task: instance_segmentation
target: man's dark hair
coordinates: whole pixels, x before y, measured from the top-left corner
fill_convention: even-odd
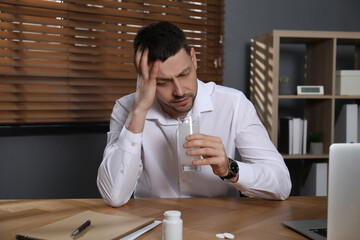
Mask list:
[[[188,45],[184,32],[174,25],[168,22],[163,21],[144,27],[140,29],[135,38],[134,43],[134,49],[136,53],[140,45],[144,49],[149,48],[149,62],[154,62],[157,58],[164,62],[168,58],[175,55],[182,47],[190,56],[190,48]]]

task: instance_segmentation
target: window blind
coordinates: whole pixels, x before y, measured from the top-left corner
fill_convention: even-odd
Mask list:
[[[206,82],[213,81],[222,84],[223,32],[223,17],[224,5],[223,0],[201,0],[187,1],[165,0],[113,0],[0,0],[0,124],[60,123],[91,122],[108,122],[115,100],[136,90],[136,74],[133,64],[133,40],[138,30],[143,26],[160,21],[169,21],[183,29],[191,46],[195,47],[198,60],[198,78]]]

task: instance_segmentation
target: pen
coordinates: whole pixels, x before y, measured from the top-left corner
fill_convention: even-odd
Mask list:
[[[85,229],[90,226],[91,222],[92,221],[88,220],[87,221],[75,230],[70,236],[71,237],[72,237],[78,234]]]

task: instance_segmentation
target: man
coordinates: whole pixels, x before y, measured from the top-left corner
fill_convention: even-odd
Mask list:
[[[117,100],[111,116],[107,145],[105,149],[103,161],[99,167],[97,183],[101,194],[105,201],[112,206],[120,206],[126,203],[134,192],[135,198],[148,197],[172,198],[183,197],[230,197],[239,196],[239,190],[246,196],[273,199],[287,199],[291,188],[289,173],[283,159],[271,142],[265,129],[258,118],[253,106],[240,91],[211,83],[204,83],[196,78],[197,62],[194,48],[188,46],[184,33],[174,25],[167,22],[160,22],[141,29],[136,36],[134,43],[135,54],[134,64],[138,74],[136,92]],[[186,154],[200,157],[192,163],[201,166],[201,172],[182,172],[179,167],[177,156],[176,138],[177,134],[177,118],[191,113],[200,116],[200,133],[188,136],[184,148],[198,147],[198,150],[188,150]],[[242,161],[233,161],[236,147],[242,157]]]

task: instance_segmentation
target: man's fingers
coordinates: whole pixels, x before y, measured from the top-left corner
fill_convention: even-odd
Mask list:
[[[148,80],[155,80],[157,75],[158,69],[160,64],[160,60],[156,60],[154,63],[149,66],[148,57],[149,53],[149,49],[147,48],[143,50],[141,46],[139,46],[139,47],[135,54],[134,60],[134,64],[137,72],[141,75],[143,79]],[[150,71],[149,69],[150,66]]]
[[[148,62],[148,54],[149,50],[147,49],[146,48],[143,52],[142,56],[141,57],[139,67],[140,67],[139,72],[143,77],[144,79],[148,79],[149,75]]]
[[[189,149],[187,152],[188,155],[195,156],[203,156],[203,159],[198,159],[193,161],[193,164],[198,165],[209,165],[212,167],[213,171],[216,175],[222,176],[228,174],[225,172],[229,169],[227,168],[228,162],[224,146],[220,138],[203,134],[194,134],[189,136],[185,139],[189,142],[184,143],[184,148],[194,148],[198,147],[198,149]]]
[[[194,149],[188,150],[186,151],[187,155],[194,156],[198,156],[215,157],[224,157],[226,156],[222,153],[224,152],[217,149],[211,148],[200,148],[198,149]]]
[[[212,158],[208,157],[210,158],[206,158],[194,160],[191,162],[195,165],[210,165],[214,168],[218,169],[222,167],[220,166],[223,166],[223,161],[219,158]]]
[[[205,158],[203,159],[194,160],[192,163],[195,165],[212,165],[214,164],[213,159],[209,158],[210,159]]]
[[[220,142],[207,139],[203,139],[199,140],[191,140],[183,144],[184,148],[191,148],[195,147],[206,148],[219,149],[223,149],[223,144]]]
[[[139,73],[140,63],[141,57],[143,53],[143,47],[141,46],[139,46],[135,54],[134,61],[134,65],[137,72]]]
[[[156,80],[157,74],[159,68],[160,62],[160,60],[156,60],[152,66],[151,69],[149,78],[152,80]]]
[[[197,140],[207,140],[219,143],[222,143],[221,139],[218,137],[207,135],[199,133],[195,134],[192,134],[186,137],[187,142],[188,141]]]

